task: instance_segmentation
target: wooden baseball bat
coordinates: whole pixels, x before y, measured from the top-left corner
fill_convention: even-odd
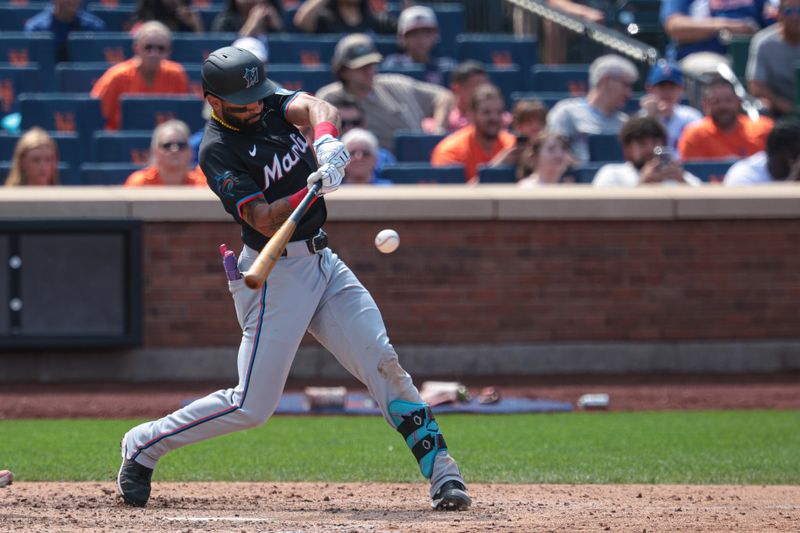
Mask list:
[[[263,284],[285,249],[301,219],[321,187],[321,181],[317,181],[311,187],[301,202],[289,217],[273,235],[254,261],[249,270],[244,273],[244,279],[247,286],[252,289],[259,289]]]

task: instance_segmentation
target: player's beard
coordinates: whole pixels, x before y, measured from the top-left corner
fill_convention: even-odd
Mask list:
[[[235,116],[229,113],[223,107],[222,112],[222,119],[228,124],[244,132],[249,133],[260,131],[262,124],[262,120],[266,111],[266,106],[264,106],[261,113],[247,121],[242,120]]]

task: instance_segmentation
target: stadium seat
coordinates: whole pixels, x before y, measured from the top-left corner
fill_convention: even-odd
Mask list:
[[[329,66],[335,46],[341,36],[336,35],[312,35],[287,33],[271,35],[269,39],[269,64],[289,64],[313,66]]]
[[[171,60],[181,63],[201,63],[207,58],[210,53],[219,48],[226,46],[230,46],[239,36],[233,33],[215,33],[203,34],[181,33],[173,33]]]
[[[397,158],[398,162],[429,162],[431,157],[432,149],[443,139],[445,135],[439,134],[430,134],[421,132],[403,131],[396,131],[394,135],[394,153]]]
[[[590,162],[604,162],[623,161],[622,147],[616,134],[597,134],[588,136]]]
[[[138,165],[146,165],[149,161],[152,136],[152,130],[140,131],[98,131],[94,133],[92,140],[92,161],[100,163],[130,163]]]
[[[40,91],[49,85],[42,82],[42,75],[38,63],[32,63],[26,66],[20,66],[0,65],[0,99],[2,99],[2,112],[0,115],[5,115],[19,111],[19,97],[22,93]]]
[[[115,6],[107,6],[100,3],[95,2],[87,4],[87,10],[105,22],[107,31],[116,32],[129,31],[131,26],[131,21],[135,8],[135,4],[123,4]]]
[[[59,185],[82,185],[80,177],[80,172],[77,168],[73,168],[70,164],[61,161],[57,164]],[[0,161],[0,185],[4,184],[11,169],[12,161]],[[5,144],[2,141],[2,137],[0,137],[0,147],[4,148]]]
[[[80,167],[80,173],[82,182],[86,185],[122,185],[130,174],[143,166],[130,163],[83,163]]]
[[[32,2],[25,5],[18,5],[3,2],[0,6],[0,31],[4,34],[11,32],[23,32],[25,24],[31,17],[51,5],[50,2]]]
[[[405,75],[420,81],[425,81],[426,71],[422,65],[413,65],[406,67],[402,67],[386,68],[381,65],[380,73],[385,74],[400,74]]]
[[[487,66],[486,71],[489,78],[492,83],[497,86],[501,93],[502,93],[507,105],[510,103],[512,93],[518,89],[523,83],[521,70],[516,66],[501,67]]]
[[[398,164],[385,167],[381,172],[381,177],[390,180],[395,184],[465,184],[464,169],[462,165],[456,165],[440,167],[434,167],[427,163],[398,163]]]
[[[119,32],[71,32],[67,38],[67,49],[70,60],[74,62],[103,62],[109,65],[118,63],[132,57],[132,38],[129,33]]]
[[[486,65],[501,66],[517,65],[522,72],[528,72],[533,65],[537,63],[537,42],[535,38],[529,36],[523,37],[517,37],[505,34],[461,34],[456,37],[457,59],[461,61],[468,59],[473,59],[484,62]]]
[[[190,92],[195,95],[200,99],[204,98],[202,86],[201,73],[201,69],[202,63],[184,63],[182,64],[189,79]]]
[[[59,62],[55,68],[55,87],[57,91],[71,93],[80,92],[89,93],[97,80],[102,76],[109,67],[106,63],[98,62]]]
[[[91,98],[87,93],[27,93],[20,96],[20,107],[22,115],[22,128],[27,129],[33,126],[39,126],[49,131],[54,131],[64,133],[77,133],[82,136],[87,143],[94,131],[103,127],[104,122],[101,114],[99,100]]]
[[[493,183],[516,183],[516,167],[512,166],[487,167],[483,166],[479,168],[479,182],[484,184]]]
[[[734,159],[730,160],[696,161],[683,162],[683,166],[685,170],[696,176],[706,183],[722,183],[728,170],[737,160]]]
[[[289,90],[303,90],[312,94],[325,85],[332,83],[335,79],[333,74],[328,66],[313,66],[282,64],[270,64],[268,68],[267,74],[270,79]]]
[[[130,94],[122,96],[120,100],[121,112],[121,130],[151,130],[164,121],[172,119],[179,119],[186,123],[192,132],[203,127],[205,121],[202,116],[203,101],[194,95],[137,95]]]
[[[210,33],[214,19],[223,11],[224,5],[220,2],[215,4],[211,4],[204,6],[197,6],[196,10],[202,21],[206,33]]]
[[[55,44],[51,33],[32,33],[4,31],[0,35],[0,63],[6,63],[13,66],[26,66],[36,62],[43,69],[52,69],[55,61]]]
[[[585,95],[588,91],[589,65],[535,65],[530,70],[530,79],[527,85],[531,91],[542,92],[556,92],[567,93],[573,95]]]
[[[575,168],[573,172],[577,184],[591,184],[597,171],[606,163],[589,163]]]
[[[541,101],[547,109],[551,109],[555,104],[564,99],[571,98],[574,96],[565,92],[547,92],[525,91],[523,92],[513,92],[511,95],[511,99],[512,105],[520,100],[533,99]]]

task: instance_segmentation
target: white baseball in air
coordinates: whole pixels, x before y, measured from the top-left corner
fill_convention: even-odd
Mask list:
[[[375,236],[375,247],[381,252],[387,254],[394,252],[399,247],[400,241],[399,233],[392,229],[383,229]]]

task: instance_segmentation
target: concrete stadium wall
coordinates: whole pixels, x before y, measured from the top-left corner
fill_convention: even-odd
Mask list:
[[[796,318],[800,305],[800,186],[729,189],[719,187],[600,190],[577,186],[524,191],[511,186],[398,186],[387,188],[349,187],[330,196],[327,230],[333,249],[346,261],[379,303],[391,338],[409,371],[439,376],[587,372],[765,372],[800,369],[800,336]],[[223,242],[239,250],[239,231],[210,191],[177,189],[59,188],[40,191],[0,190],[0,217],[17,219],[143,219],[144,265],[144,344],[134,350],[0,353],[0,380],[77,381],[84,379],[204,379],[235,375],[235,353],[240,335],[216,247]],[[297,377],[344,377],[336,361],[310,338],[305,340],[292,372]],[[401,236],[400,250],[390,255],[380,254],[371,243],[376,233],[385,226],[397,229]]]

